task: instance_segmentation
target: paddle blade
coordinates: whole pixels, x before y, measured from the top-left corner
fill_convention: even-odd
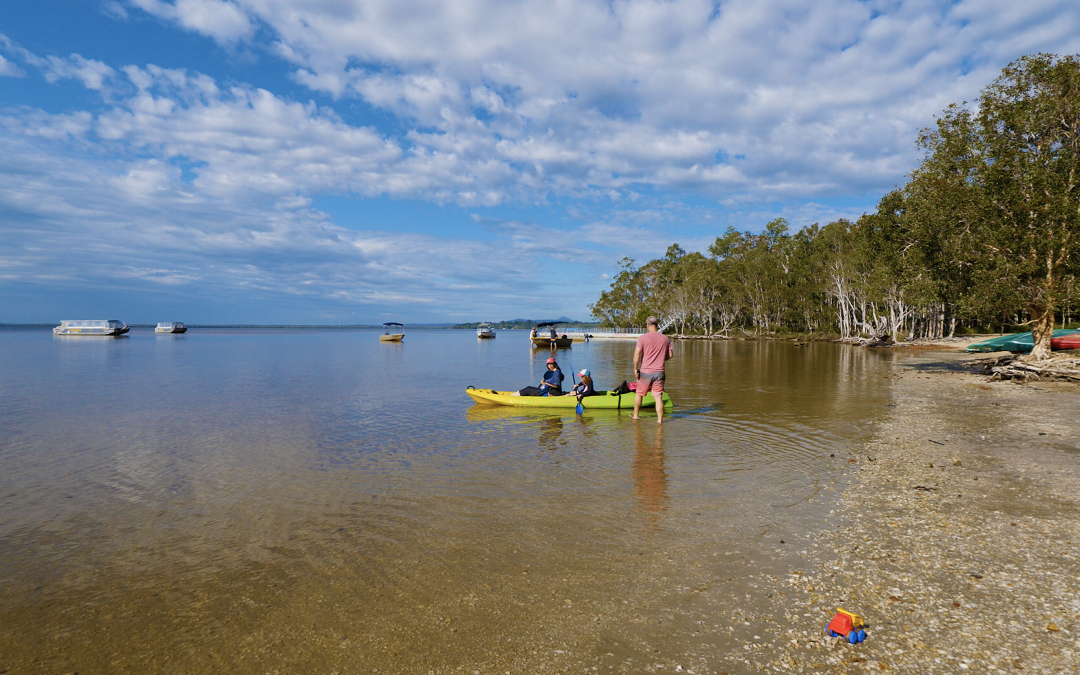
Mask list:
[[[580,401],[579,401],[576,407],[576,413],[579,415],[583,414],[584,409]]]

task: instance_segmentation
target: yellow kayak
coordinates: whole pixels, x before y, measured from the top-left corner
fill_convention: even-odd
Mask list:
[[[575,396],[555,396],[547,397],[525,396],[513,396],[514,392],[468,387],[466,392],[476,403],[510,406],[540,408],[575,408],[578,402]],[[621,395],[609,392],[583,398],[581,402],[583,409],[626,409],[633,410],[636,394],[632,392]],[[655,400],[650,392],[643,398],[642,407],[655,407]],[[673,403],[666,392],[661,395],[665,408],[673,408]]]

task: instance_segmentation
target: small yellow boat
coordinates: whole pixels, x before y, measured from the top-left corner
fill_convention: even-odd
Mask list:
[[[540,323],[534,328],[530,339],[534,347],[540,348],[559,349],[572,348],[572,339],[566,335],[558,335],[556,327],[565,322],[555,321]],[[550,331],[544,331],[544,329],[549,327]],[[541,334],[545,332],[549,333],[546,336]]]
[[[553,339],[549,337],[534,337],[530,340],[536,348],[554,348],[563,349],[572,347],[573,340],[568,337],[559,337]]]
[[[527,396],[514,396],[512,391],[498,391],[491,389],[478,389],[470,387],[465,392],[477,403],[507,406],[538,408],[575,408],[578,402],[576,396],[551,396],[547,397]],[[613,392],[605,392],[595,396],[585,397],[580,401],[584,409],[622,409],[633,410],[636,396],[634,392],[618,395]],[[642,408],[655,407],[655,400],[650,392],[643,397]],[[661,395],[665,409],[673,408],[673,403],[666,392]]]
[[[395,322],[388,322],[383,324],[385,329],[385,333],[379,336],[381,342],[400,342],[404,339],[403,324]]]

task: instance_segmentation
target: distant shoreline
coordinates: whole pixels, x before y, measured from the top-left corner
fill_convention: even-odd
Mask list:
[[[188,329],[230,329],[275,330],[287,329],[298,330],[384,330],[384,325],[354,324],[333,325],[301,324],[187,324]],[[741,335],[737,336],[678,334],[668,334],[672,340],[703,341],[772,341],[805,343],[814,342],[845,342],[833,334],[814,337],[803,335]],[[1002,334],[962,335],[954,338],[921,339],[911,342],[901,342],[885,346],[890,348],[939,349],[955,349],[962,351],[970,344]],[[458,324],[405,324],[406,330],[440,330],[471,331],[475,328],[454,327]],[[51,329],[60,323],[0,323],[0,329]],[[154,329],[157,324],[128,324],[132,328]],[[498,331],[528,331],[530,328],[499,328]],[[597,328],[598,333],[606,332]]]

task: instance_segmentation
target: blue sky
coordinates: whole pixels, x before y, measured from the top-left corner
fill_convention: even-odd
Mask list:
[[[972,100],[1003,66],[1026,52],[1080,53],[1080,7],[1073,1],[747,1],[435,0],[39,0],[0,3],[0,322],[50,322],[65,318],[118,318],[131,322],[182,320],[191,323],[352,323],[468,321],[567,315],[582,318],[624,256],[649,260],[674,242],[701,251],[728,226],[753,230],[782,215],[796,227],[862,214],[916,165],[915,133],[951,102]]]

